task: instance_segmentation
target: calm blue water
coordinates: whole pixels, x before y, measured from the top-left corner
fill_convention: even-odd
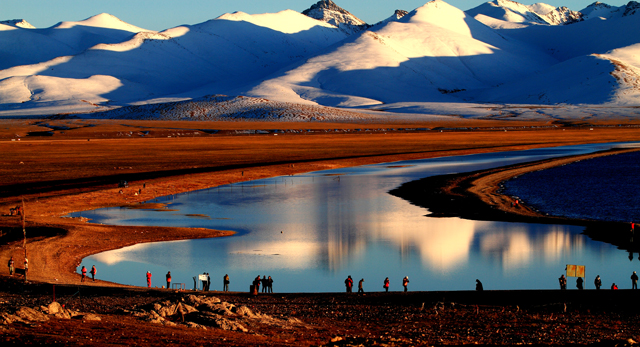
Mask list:
[[[211,274],[213,290],[222,290],[222,278],[227,272],[231,278],[231,290],[246,292],[253,278],[265,275],[274,277],[274,292],[328,292],[343,291],[343,280],[350,274],[356,281],[365,278],[365,291],[381,291],[385,276],[391,279],[391,290],[400,290],[403,276],[410,276],[409,290],[472,290],[478,277],[487,289],[518,289],[557,288],[557,280],[567,264],[586,265],[588,285],[598,273],[606,286],[615,281],[623,288],[632,271],[640,269],[636,261],[630,262],[627,253],[606,244],[592,241],[580,234],[583,228],[573,226],[475,221],[453,218],[427,218],[428,211],[386,193],[402,183],[428,176],[476,170],[565,155],[586,153],[611,147],[613,145],[589,145],[409,161],[311,173],[246,182],[157,199],[176,211],[135,210],[123,208],[109,208],[72,214],[89,218],[98,223],[126,225],[158,225],[236,230],[236,237],[141,244],[98,254],[84,259],[80,267],[97,265],[99,278],[122,283],[144,286],[146,270],[153,272],[154,286],[163,286],[166,272],[171,271],[174,283],[181,282],[193,289],[193,276],[206,272]],[[187,217],[188,214],[204,214],[206,218]]]
[[[528,173],[511,180],[505,182],[505,194],[520,197],[525,203],[545,213],[573,218],[626,222],[627,221],[640,221],[640,188],[638,177],[640,173],[640,152],[628,153],[591,159],[549,169]]]

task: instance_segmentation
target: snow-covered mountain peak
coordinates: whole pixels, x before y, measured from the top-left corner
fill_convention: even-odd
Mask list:
[[[358,32],[367,29],[369,25],[349,12],[340,7],[330,0],[320,0],[308,9],[301,13],[307,16],[333,25],[350,34]]]
[[[375,24],[375,26],[382,25],[388,23],[388,22],[397,21],[402,18],[409,13],[408,12],[408,11],[397,9],[394,13],[394,14],[387,18]]]
[[[591,12],[595,10],[606,9],[610,9],[613,7],[612,6],[605,3],[602,3],[598,1],[595,2],[589,5],[582,10],[580,12],[584,14],[590,14]]]
[[[481,15],[513,23],[548,24],[546,20],[527,6],[510,0],[493,0],[493,1],[482,4],[472,9],[466,11],[466,13],[474,17]],[[536,6],[539,8],[542,6]]]
[[[630,1],[626,6],[625,10],[624,11],[623,16],[633,15],[639,12],[640,8],[640,3],[639,3],[635,1]]]
[[[235,12],[231,14],[225,14],[217,18],[219,20],[245,21],[258,26],[264,27],[284,33],[290,34],[308,30],[315,27],[320,27],[331,28],[335,31],[335,26],[325,22],[316,20],[293,10],[285,10],[275,13],[256,14],[252,15],[242,12]]]
[[[35,29],[35,27],[23,19],[12,19],[14,20],[10,20],[0,21],[0,24],[3,24],[9,26],[18,28],[31,29]]]
[[[135,26],[125,22],[114,16],[107,13],[102,13],[80,21],[69,21],[61,22],[54,26],[55,29],[69,29],[78,26],[116,29],[135,33],[148,30]]]
[[[598,2],[596,1],[580,11],[583,15],[584,19],[602,18],[606,19],[614,17],[621,17],[625,6],[617,7],[609,5],[605,3]]]
[[[571,24],[583,20],[583,14],[579,12],[570,10],[569,8],[562,6],[555,9],[541,16],[546,22],[552,25]]]
[[[555,8],[550,5],[542,3],[538,3],[531,5],[524,5],[514,1],[508,0],[494,0],[484,4],[465,12],[475,17],[481,15],[513,23],[558,25],[574,23],[583,20],[583,15],[579,12],[571,10],[564,6]]]
[[[401,21],[408,23],[433,25],[466,36],[471,36],[469,25],[467,21],[467,15],[461,10],[441,0],[433,0],[418,8],[404,16]]]
[[[394,16],[397,18],[395,19],[399,19],[403,17],[408,14],[408,11],[398,9],[394,12]]]
[[[556,9],[557,8],[553,6],[545,3],[537,3],[527,6],[529,9],[536,13],[540,15],[545,15]]]

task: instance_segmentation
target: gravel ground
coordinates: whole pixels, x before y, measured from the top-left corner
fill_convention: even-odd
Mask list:
[[[78,316],[70,318],[51,318],[44,322],[11,323],[0,326],[3,341],[18,344],[75,345],[152,345],[177,343],[181,345],[288,346],[418,346],[479,344],[484,345],[516,345],[524,344],[547,345],[597,345],[614,346],[633,345],[640,340],[640,319],[637,293],[631,290],[541,291],[428,292],[348,294],[344,293],[272,294],[253,296],[243,293],[187,292],[139,288],[85,287],[57,285],[55,299]],[[177,326],[168,326],[143,320],[135,315],[154,303],[169,300],[179,300],[192,294],[215,297],[238,306],[245,306],[264,319],[244,319],[247,332],[225,330],[217,328],[192,328],[182,324],[179,318],[171,318]],[[1,277],[0,310],[6,316],[22,306],[34,308],[49,305],[53,299],[53,284],[24,283],[18,278]],[[100,321],[83,319],[89,313],[99,317]]]

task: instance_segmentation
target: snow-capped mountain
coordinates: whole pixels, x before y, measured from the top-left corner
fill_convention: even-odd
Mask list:
[[[565,7],[559,7],[555,8],[549,5],[540,3],[528,6],[511,0],[493,0],[466,11],[466,13],[474,17],[481,15],[497,19],[508,22],[532,24],[548,24],[553,25],[568,24],[581,21],[583,15],[579,12],[573,11]]]
[[[396,21],[408,14],[408,11],[397,9],[394,13],[394,14],[387,18],[375,24],[375,25],[379,25],[387,23],[391,21]]]
[[[335,4],[332,0],[320,0],[302,13],[303,14],[315,19],[326,22],[339,28],[350,35],[367,29],[369,25],[349,12]]]
[[[640,8],[640,3],[634,1],[630,1],[625,5],[617,7],[606,4],[605,3],[595,2],[580,11],[583,15],[584,19],[591,19],[595,18],[604,19],[608,19],[622,17],[635,14]]]
[[[23,19],[12,19],[14,20],[10,20],[0,21],[0,25],[5,25],[19,28],[34,29],[35,29],[35,27]]]
[[[0,24],[0,32],[4,33],[3,38],[0,42],[0,70],[16,66],[40,63],[63,56],[70,56],[78,54],[98,44],[114,44],[129,40],[134,34],[147,30],[125,23],[111,15],[103,13],[78,22],[61,22],[49,28],[43,29],[36,29],[24,20],[8,21]]]
[[[256,109],[262,106],[271,110],[270,119],[295,103],[302,112],[313,112],[315,119],[332,119],[321,106],[404,110],[425,109],[428,103],[450,103],[483,102],[525,104],[587,103],[602,105],[640,105],[640,24],[640,13],[634,13],[635,1],[613,12],[612,7],[596,4],[589,6],[585,16],[591,18],[568,25],[554,25],[568,22],[567,17],[555,17],[572,12],[540,3],[527,6],[504,0],[495,0],[465,13],[441,0],[434,0],[407,13],[398,11],[388,19],[358,32],[345,32],[336,16],[317,19],[292,10],[254,15],[241,12],[228,13],[203,23],[176,27],[159,32],[144,30],[105,13],[79,22],[63,22],[46,29],[31,28],[19,20],[0,22],[0,116],[103,111],[129,106],[156,105],[127,110],[129,115],[150,112],[159,116],[162,103],[172,102],[173,117],[181,112],[191,112],[195,118],[220,117],[220,112],[233,103],[235,115],[247,115],[239,107],[251,103],[251,114],[260,114]],[[314,9],[326,14],[330,10],[344,15],[332,1],[320,1]],[[223,94],[232,96],[222,103],[203,96]],[[111,115],[125,115],[112,110]],[[239,95],[253,98],[235,99]]]
[[[569,24],[581,21],[583,16],[580,12],[573,11],[566,7],[562,6],[554,9],[545,14],[541,14],[541,18],[542,18],[549,24],[554,25]]]

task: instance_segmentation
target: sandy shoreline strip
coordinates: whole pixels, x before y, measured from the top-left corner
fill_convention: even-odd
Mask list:
[[[604,226],[617,227],[628,223],[621,223],[581,220],[543,214],[526,205],[526,201],[514,205],[514,198],[500,193],[500,184],[505,181],[528,172],[537,171],[568,164],[575,162],[599,157],[640,151],[640,147],[627,149],[614,149],[587,154],[556,158],[466,173],[428,177],[423,179],[407,183],[391,191],[391,194],[404,198],[412,203],[429,209],[432,217],[457,217],[476,220],[505,221],[512,222],[565,224],[591,226]]]
[[[30,264],[29,279],[37,282],[77,284],[80,277],[75,271],[83,258],[93,254],[141,243],[228,236],[234,232],[205,229],[157,227],[108,226],[88,223],[85,219],[60,217],[71,212],[110,206],[133,205],[158,197],[212,187],[225,184],[276,176],[328,169],[405,159],[400,156],[383,156],[364,160],[303,162],[299,163],[257,167],[249,169],[196,174],[151,180],[144,182],[132,182],[128,188],[116,188],[77,193],[68,193],[40,199],[29,197],[26,204],[28,241],[27,248]],[[520,167],[500,168],[486,174],[473,177],[473,183],[448,184],[445,190],[456,191],[461,187],[479,198],[486,208],[477,210],[487,212],[484,217],[492,219],[498,216],[490,211],[498,211],[520,221],[542,218],[539,214],[523,206],[516,209],[510,208],[511,199],[498,193],[498,184],[511,177],[527,172],[564,164],[593,157],[639,150],[631,149],[622,151],[596,153],[582,156],[554,159],[538,163],[524,164]],[[14,256],[18,268],[22,268],[24,251],[21,237],[0,249],[0,258],[5,259]],[[22,235],[21,217],[11,216],[2,216],[2,227],[5,233],[9,231]],[[117,283],[97,282],[84,282],[88,285],[102,285],[123,286]],[[562,223],[564,219],[551,217],[544,218],[555,218],[556,223]],[[1,207],[8,209],[8,204]]]

